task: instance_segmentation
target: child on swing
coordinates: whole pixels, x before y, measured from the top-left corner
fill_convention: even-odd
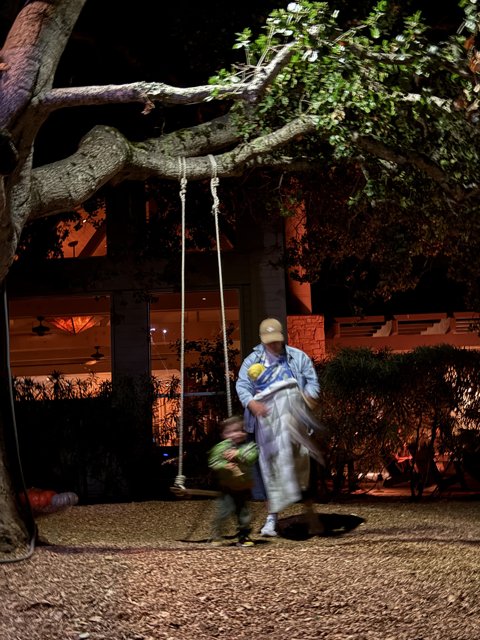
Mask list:
[[[254,542],[249,537],[250,531],[251,513],[248,505],[252,484],[252,467],[258,458],[258,448],[254,442],[246,442],[247,435],[244,429],[243,418],[239,416],[233,416],[220,423],[222,440],[210,450],[208,461],[209,467],[216,472],[221,495],[217,500],[216,511],[213,522],[211,543],[215,545],[222,545],[222,532],[226,519],[235,513],[238,526],[238,539],[237,546],[248,547],[253,546]]]

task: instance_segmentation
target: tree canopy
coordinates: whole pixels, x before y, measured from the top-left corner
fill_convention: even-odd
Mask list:
[[[87,0],[30,0],[20,8],[1,48],[0,99],[1,161],[0,212],[1,276],[5,275],[15,255],[22,230],[29,221],[76,208],[106,185],[128,180],[179,180],[179,159],[185,157],[188,180],[203,180],[211,176],[213,156],[220,177],[238,177],[257,167],[296,177],[282,179],[277,204],[268,206],[290,216],[302,200],[308,219],[307,236],[290,247],[290,264],[304,269],[297,275],[314,283],[331,265],[345,281],[388,298],[394,292],[411,288],[431,265],[444,265],[452,277],[467,284],[475,293],[479,274],[478,183],[478,101],[477,4],[472,0],[462,0],[457,11],[420,13],[414,0],[402,4],[391,0],[355,3],[298,1],[272,11],[261,28],[258,20],[276,3],[264,2],[252,15],[252,25],[237,32],[234,65],[215,71],[215,62],[208,71],[189,57],[185,43],[172,52],[174,65],[159,44],[156,58],[153,37],[172,25],[178,44],[183,40],[171,7],[152,12],[148,27],[147,8],[132,21],[130,34],[118,29],[112,12],[112,31],[99,33],[93,17],[100,9]],[[212,60],[230,33],[219,28],[218,6],[211,12],[196,12],[197,36],[212,23]],[[136,28],[150,44],[141,65],[135,43],[140,42]],[[91,41],[105,38],[98,63],[93,59]],[[126,64],[124,73],[110,64],[114,55]],[[54,127],[62,131],[61,140],[50,141]],[[184,59],[189,73],[178,71]],[[71,126],[75,118],[84,127]],[[190,80],[199,84],[184,86]]]

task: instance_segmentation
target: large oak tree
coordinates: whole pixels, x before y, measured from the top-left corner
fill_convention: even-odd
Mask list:
[[[387,294],[392,286],[404,287],[415,260],[425,255],[454,257],[458,247],[473,251],[480,243],[478,207],[479,171],[477,122],[480,57],[476,48],[478,16],[474,0],[462,0],[464,14],[460,23],[432,29],[417,12],[408,17],[402,14],[414,2],[398,3],[383,0],[370,8],[367,0],[352,11],[345,2],[294,2],[270,15],[261,34],[254,36],[249,28],[239,34],[235,47],[245,54],[244,61],[195,86],[179,87],[159,79],[97,85],[71,82],[56,86],[57,71],[82,10],[96,11],[93,0],[27,0],[17,13],[0,52],[0,281],[4,280],[13,261],[24,226],[43,217],[74,210],[107,185],[116,185],[126,180],[178,180],[183,171],[190,182],[210,178],[213,163],[219,177],[236,177],[255,167],[301,173],[308,170],[316,178],[307,191],[301,179],[289,184],[290,196],[298,185],[298,198],[309,203],[328,181],[352,186],[343,176],[354,175],[356,188],[345,192],[340,211],[311,207],[309,223],[313,232],[297,250],[297,257],[310,274],[317,274],[323,260],[353,257],[361,267],[362,259],[403,265],[396,286],[380,278],[377,286]],[[179,109],[212,103],[209,119],[183,128],[144,128],[144,135],[132,137],[120,127],[98,123],[78,140],[71,140],[74,150],[42,162],[36,150],[36,141],[51,119],[64,110],[75,109],[78,114],[104,106],[113,109],[138,104],[137,119],[146,118],[153,110],[166,107]],[[27,532],[17,509],[4,453],[0,451],[0,549],[13,552],[26,542]],[[335,238],[335,219],[352,232]],[[324,247],[309,242],[322,234],[325,239]],[[149,2],[143,8],[145,22],[151,19]],[[9,413],[2,407],[0,434]]]

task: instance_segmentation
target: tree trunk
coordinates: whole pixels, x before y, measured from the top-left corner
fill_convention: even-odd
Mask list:
[[[8,316],[4,281],[1,286],[0,305],[0,553],[14,557],[28,546],[30,537],[26,522],[29,518],[25,514],[25,522],[20,511],[15,489],[24,490],[16,435],[15,422],[11,390],[11,382],[9,354]],[[30,527],[33,533],[33,520]]]

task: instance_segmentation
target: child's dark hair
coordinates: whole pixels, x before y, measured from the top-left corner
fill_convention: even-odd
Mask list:
[[[220,428],[222,432],[226,429],[232,425],[239,423],[243,424],[244,420],[242,416],[238,415],[234,415],[220,422]]]

